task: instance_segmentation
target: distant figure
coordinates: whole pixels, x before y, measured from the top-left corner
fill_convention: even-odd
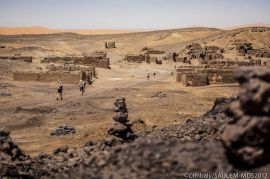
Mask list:
[[[84,80],[80,80],[79,85],[80,90],[82,97],[84,95],[86,83]]]
[[[173,72],[171,72],[171,76],[173,76]]]
[[[149,82],[150,74],[147,74],[147,78]]]
[[[154,72],[153,74],[155,79],[155,77],[156,73]]]
[[[60,100],[58,99],[62,100],[63,98],[62,99],[63,88],[63,84],[62,86],[61,81],[58,82],[59,84],[57,88],[57,100]]]

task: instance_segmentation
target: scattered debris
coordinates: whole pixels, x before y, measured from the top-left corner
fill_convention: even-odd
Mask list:
[[[0,96],[11,96],[13,95],[9,92],[0,92]]]
[[[163,98],[167,97],[167,95],[161,91],[160,92],[156,92],[150,96],[153,98],[154,97]]]
[[[72,134],[76,133],[76,131],[74,127],[71,127],[65,124],[60,125],[58,128],[53,129],[50,135],[57,135],[55,136],[63,135]]]

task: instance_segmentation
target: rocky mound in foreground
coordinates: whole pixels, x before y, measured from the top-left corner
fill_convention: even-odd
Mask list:
[[[199,119],[188,119],[182,124],[154,130],[150,133],[138,135],[138,139],[132,142],[122,144],[112,138],[96,143],[90,142],[81,148],[75,149],[64,146],[55,150],[53,155],[41,154],[35,158],[31,158],[26,156],[21,152],[13,154],[12,152],[16,145],[12,143],[13,148],[8,151],[5,144],[10,142],[9,133],[0,129],[0,152],[1,156],[6,154],[11,156],[0,160],[0,177],[6,176],[10,178],[187,178],[186,173],[191,172],[222,172],[226,173],[235,172],[243,173],[247,172],[263,172],[264,174],[259,178],[267,178],[266,174],[270,171],[270,166],[265,164],[270,162],[269,144],[270,124],[269,110],[270,102],[270,71],[260,68],[250,67],[248,68],[241,68],[236,74],[236,78],[240,84],[239,100],[234,98],[226,99],[218,99],[215,103],[214,107]]]

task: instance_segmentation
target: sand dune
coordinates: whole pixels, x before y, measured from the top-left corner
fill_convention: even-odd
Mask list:
[[[30,34],[50,34],[55,33],[68,32],[87,35],[92,35],[111,34],[117,34],[133,32],[137,31],[139,30],[135,30],[113,29],[104,29],[86,30],[88,29],[82,30],[78,29],[74,30],[75,29],[70,30],[54,29],[52,29],[44,27],[35,26],[33,27],[0,27],[0,34],[3,35],[11,35]]]

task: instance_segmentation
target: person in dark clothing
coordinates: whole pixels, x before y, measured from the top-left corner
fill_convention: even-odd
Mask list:
[[[154,72],[153,74],[155,79],[156,73]]]
[[[62,93],[63,95],[63,84],[62,86],[61,81],[59,81],[59,84],[57,88],[57,100],[60,100],[58,99],[63,100]]]
[[[149,81],[150,76],[151,75],[147,74],[147,78]]]

